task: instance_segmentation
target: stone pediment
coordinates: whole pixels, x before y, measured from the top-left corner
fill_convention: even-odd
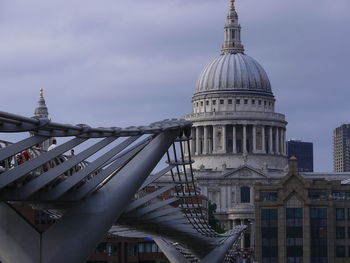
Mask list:
[[[309,182],[299,174],[290,174],[286,176],[281,180],[281,184],[285,186],[286,187],[297,187],[304,186],[309,184]]]
[[[247,165],[246,165],[238,168],[237,169],[227,170],[223,172],[222,177],[227,178],[245,178],[262,179],[266,179],[267,177],[263,172],[253,168]]]

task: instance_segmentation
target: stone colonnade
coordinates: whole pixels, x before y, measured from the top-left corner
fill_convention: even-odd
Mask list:
[[[232,125],[215,125],[197,126],[192,128],[192,133],[191,154],[194,155],[218,154],[233,153],[233,154],[240,153],[249,153],[282,155],[286,155],[286,131],[285,127],[247,124],[238,124]]]

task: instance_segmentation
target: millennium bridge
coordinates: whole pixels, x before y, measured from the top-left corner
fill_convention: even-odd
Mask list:
[[[164,120],[146,126],[95,128],[83,124],[71,125],[53,122],[49,119],[35,117],[29,118],[0,111],[0,133],[17,133],[21,140],[11,143],[0,140],[0,200],[0,256],[4,263],[74,263],[85,262],[103,237],[107,234],[129,237],[152,237],[171,262],[178,263],[196,262],[209,263],[232,262],[233,250],[246,226],[239,226],[221,235],[210,227],[194,179],[191,156],[184,154],[184,147],[189,147],[191,123],[183,120]],[[46,232],[40,233],[13,209],[15,204],[25,204],[59,218]],[[37,146],[53,137],[60,137],[63,142],[47,152],[42,150]],[[17,156],[23,152],[30,153],[31,158],[23,162],[18,162]],[[168,183],[156,184],[165,175],[172,179]],[[167,198],[161,197],[166,191],[173,194]],[[77,150],[75,155],[66,155],[73,149]],[[151,185],[156,186],[153,191],[146,191]]]

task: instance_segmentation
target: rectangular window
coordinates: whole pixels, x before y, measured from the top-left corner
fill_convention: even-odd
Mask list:
[[[345,239],[345,227],[336,227],[336,239]]]
[[[339,192],[333,192],[332,195],[332,199],[335,200],[345,200],[346,198],[345,193]]]
[[[236,104],[240,104],[240,99],[236,99]]]
[[[228,104],[232,104],[232,99],[229,99],[228,102]]]
[[[258,105],[261,105],[262,103],[262,101],[260,99],[258,102]]]
[[[344,208],[336,208],[336,220],[345,220],[345,213]]]
[[[220,104],[224,104],[224,100],[220,100]]]
[[[127,244],[128,252],[128,256],[137,256],[138,252],[138,246],[137,244],[129,243]]]
[[[327,263],[328,261],[328,252],[327,254],[328,249],[327,245],[328,241],[327,236],[327,208],[310,208],[310,217],[311,251],[311,263],[320,263],[318,262]]]
[[[201,106],[203,106],[203,101],[201,101]]]
[[[345,257],[345,246],[336,246],[336,257],[340,257],[341,258]]]
[[[287,262],[299,262],[298,260],[303,258],[303,212],[302,208],[286,208],[286,240],[287,258]]]
[[[313,190],[309,190],[309,199],[314,200],[326,200],[327,198],[327,194],[326,190],[316,190],[318,191]]]
[[[346,200],[350,200],[350,192],[346,192],[345,195]]]
[[[260,201],[277,201],[278,197],[278,193],[276,192],[260,192]]]
[[[212,100],[212,104],[215,105],[216,105],[216,100]]]
[[[241,187],[241,203],[250,203],[250,187],[249,187],[243,186],[245,187]]]
[[[249,233],[245,233],[244,236],[244,248],[250,248],[251,246],[251,242],[250,238],[251,234]]]
[[[278,257],[278,229],[277,224],[278,216],[277,209],[261,209],[261,222],[262,250],[261,248],[262,254],[262,262],[273,262],[277,263]]]
[[[252,99],[252,104],[255,104],[255,99]]]
[[[244,99],[244,104],[248,104],[248,99]]]
[[[264,106],[268,105],[267,104],[266,100],[265,102],[264,100]]]

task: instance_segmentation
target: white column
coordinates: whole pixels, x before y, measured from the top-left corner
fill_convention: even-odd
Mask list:
[[[271,125],[269,128],[269,150],[270,154],[273,154],[273,129]]]
[[[213,135],[210,137],[209,134],[209,128],[212,126],[207,126],[208,132],[208,153],[211,154],[213,150],[213,139],[212,141]],[[213,130],[212,128],[211,130]]]
[[[227,153],[227,145],[226,141],[227,137],[226,132],[226,125],[223,125],[222,128],[222,142],[223,146],[222,150],[223,148],[223,153]]]
[[[281,138],[282,152],[280,152],[284,155],[286,155],[286,130],[282,128],[281,131]]]
[[[195,128],[192,128],[191,133],[192,140],[191,138],[191,144],[190,148],[191,146],[190,152],[191,150],[191,155],[194,155],[195,153],[195,142],[196,144],[195,139],[196,141],[195,134]]]
[[[208,126],[204,126],[204,132],[203,147],[203,154],[208,154]]]
[[[276,142],[276,154],[279,154],[280,152],[279,137],[279,129],[280,128],[276,127],[276,131],[275,132],[276,136],[275,140],[276,138],[275,142],[276,140],[275,144]]]
[[[243,125],[243,153],[247,153],[247,136],[246,125]]]
[[[233,153],[237,153],[236,138],[236,127],[237,126],[233,125],[232,141],[233,149]]]
[[[217,127],[215,124],[213,127],[213,137],[212,135],[213,139],[212,137],[213,145],[213,153],[216,153],[217,151],[217,140],[216,135],[217,131]]]
[[[198,127],[196,127],[196,155],[199,155],[201,153],[200,150],[200,128]]]
[[[284,152],[284,147],[283,140],[284,134],[283,136],[284,131],[282,127],[280,130],[280,148],[281,148],[280,152],[283,156]]]
[[[253,139],[253,150],[252,150],[254,154],[256,151],[256,127],[257,126],[253,125],[252,133]]]
[[[265,133],[265,126],[262,126],[262,150],[265,154],[266,152],[266,148]]]
[[[287,151],[286,138],[286,129],[284,129],[284,154],[287,155]]]
[[[184,150],[184,155],[187,156],[188,156],[188,147],[186,146],[188,146],[187,142],[181,142],[182,146]]]

